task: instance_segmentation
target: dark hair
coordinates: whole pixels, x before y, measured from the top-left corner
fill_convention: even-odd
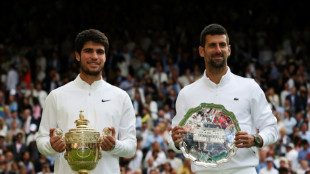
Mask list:
[[[103,45],[105,49],[105,53],[109,52],[108,51],[109,45],[108,39],[105,34],[99,31],[100,30],[93,29],[89,29],[81,32],[76,36],[75,41],[75,51],[76,51],[80,54],[83,47],[85,43],[89,41],[94,41],[92,42],[98,43]]]
[[[216,24],[211,24],[207,26],[201,31],[200,38],[200,44],[203,48],[204,47],[206,40],[206,36],[209,35],[226,35],[227,39],[227,44],[229,44],[229,37],[227,31],[222,25]]]

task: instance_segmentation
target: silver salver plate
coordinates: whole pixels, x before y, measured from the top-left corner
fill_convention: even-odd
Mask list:
[[[202,103],[198,107],[187,110],[188,111],[184,117],[179,124],[179,125],[184,127],[187,131],[187,132],[183,137],[180,143],[180,148],[186,158],[188,158],[196,164],[201,166],[208,167],[216,167],[223,162],[227,162],[236,154],[237,148],[234,144],[235,135],[240,129],[238,121],[233,113],[225,109],[224,106],[211,103],[212,104]]]

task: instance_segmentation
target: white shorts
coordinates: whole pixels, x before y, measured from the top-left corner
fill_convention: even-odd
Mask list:
[[[195,173],[197,174],[257,174],[255,167],[245,167],[247,168],[242,168],[228,169],[220,171],[199,171]]]

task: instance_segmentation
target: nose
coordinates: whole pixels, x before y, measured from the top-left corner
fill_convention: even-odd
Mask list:
[[[98,55],[97,52],[94,51],[91,56],[91,59],[98,59]]]
[[[217,44],[215,48],[216,52],[221,52],[221,48],[219,44]]]

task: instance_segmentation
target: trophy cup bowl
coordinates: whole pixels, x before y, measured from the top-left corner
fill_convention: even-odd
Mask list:
[[[76,128],[68,130],[70,131],[64,134],[66,135],[63,138],[63,131],[58,128],[54,131],[54,135],[61,136],[66,145],[66,151],[64,155],[65,158],[73,171],[77,171],[80,174],[88,174],[89,171],[94,169],[101,158],[101,154],[100,143],[103,137],[100,137],[100,133],[95,131],[95,130],[87,127],[89,122],[86,118],[85,120],[83,111],[80,111],[79,119],[75,121],[76,125]],[[108,129],[103,129],[103,136],[107,135],[107,133],[111,135],[111,132],[107,132]]]

